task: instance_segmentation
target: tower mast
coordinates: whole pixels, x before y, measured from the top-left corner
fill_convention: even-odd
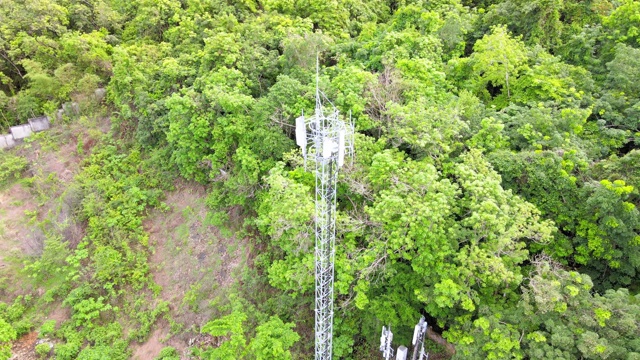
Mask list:
[[[339,168],[343,165],[345,156],[352,156],[353,150],[353,139],[354,129],[352,123],[343,121],[339,116],[339,112],[319,89],[319,68],[317,60],[315,115],[307,118],[303,115],[296,119],[296,142],[301,148],[306,163],[308,155],[315,163],[315,177],[316,181],[315,194],[315,360],[330,360],[332,356],[333,309],[333,288],[334,278],[336,191],[338,172]]]

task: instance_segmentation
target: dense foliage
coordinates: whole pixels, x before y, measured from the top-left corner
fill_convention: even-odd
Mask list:
[[[316,55],[320,65],[319,84],[344,115],[351,111],[357,128],[355,160],[341,169],[338,193],[334,354],[337,358],[358,359],[374,357],[381,324],[392,324],[398,343],[409,344],[413,326],[421,315],[456,349],[455,358],[640,359],[640,14],[640,2],[629,0],[482,0],[392,1],[180,0],[0,0],[0,129],[23,122],[34,114],[51,114],[69,98],[82,104],[99,87],[106,85],[112,132],[88,158],[70,190],[76,218],[87,226],[83,240],[72,246],[48,228],[44,252],[24,268],[34,283],[47,289],[42,301],[60,301],[73,312],[70,321],[54,332],[64,342],[54,350],[57,359],[127,358],[131,342],[143,340],[158,318],[167,315],[169,305],[157,298],[158,288],[149,275],[148,236],[141,224],[148,208],[158,207],[173,175],[206,185],[213,222],[240,230],[260,252],[253,262],[252,281],[245,281],[221,314],[198,330],[222,341],[194,351],[196,357],[211,359],[270,359],[309,358],[312,347],[313,298],[313,175],[305,171],[293,141],[294,117],[314,110]],[[26,322],[25,310],[40,306],[33,298],[19,297],[0,306],[0,358],[7,358],[8,343],[35,326]],[[1,156],[0,185],[16,179],[27,166],[23,159],[10,154]],[[168,347],[159,358],[177,358],[176,350]]]

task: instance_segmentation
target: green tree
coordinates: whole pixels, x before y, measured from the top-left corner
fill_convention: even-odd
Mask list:
[[[244,353],[246,344],[243,324],[247,318],[246,314],[238,310],[234,310],[231,314],[222,317],[208,322],[202,327],[201,332],[209,334],[215,337],[223,337],[227,339],[222,341],[218,347],[212,348],[204,351],[203,356],[207,359],[212,359],[229,360],[236,359]]]
[[[624,43],[636,47],[640,46],[640,34],[638,30],[640,27],[640,19],[638,19],[637,15],[640,11],[640,5],[637,1],[629,0],[624,0],[621,5],[611,12],[609,16],[604,18],[603,23],[610,32],[609,37],[615,41]]]
[[[485,98],[492,95],[487,90],[487,86],[490,84],[501,89],[501,99],[498,103],[503,104],[503,106],[509,102],[511,97],[511,88],[514,82],[523,71],[527,69],[527,58],[525,45],[518,39],[511,38],[505,26],[497,26],[492,29],[491,34],[486,35],[475,43],[474,48],[474,52],[470,59],[472,64],[473,70],[477,77],[476,82],[480,92],[483,93]]]
[[[279,163],[270,173],[266,179],[269,189],[264,196],[258,209],[258,216],[256,223],[261,232],[271,239],[270,243],[274,258],[268,269],[270,284],[275,287],[284,290],[290,291],[292,296],[311,291],[313,284],[312,272],[313,264],[313,227],[312,223],[314,208],[310,187],[296,182],[292,177],[295,173],[287,174],[284,170],[284,163]]]
[[[635,131],[640,130],[640,97],[638,94],[640,90],[638,83],[640,79],[637,74],[640,70],[640,50],[623,44],[618,44],[615,48],[615,56],[612,61],[606,64],[608,72],[604,86],[606,90],[597,102],[594,110],[598,115],[600,119],[604,121],[604,125],[624,130]]]
[[[602,295],[591,293],[593,285],[589,276],[572,271],[566,271],[547,257],[537,257],[533,262],[533,271],[527,285],[523,287],[523,293],[516,307],[497,309],[481,309],[479,318],[472,323],[468,322],[464,328],[469,334],[468,342],[457,345],[457,358],[465,358],[471,356],[496,359],[508,357],[519,358],[583,358],[587,359],[610,358],[634,358],[638,356],[639,344],[637,340],[640,329],[635,319],[640,311],[638,296],[630,295],[627,289],[609,290]]]

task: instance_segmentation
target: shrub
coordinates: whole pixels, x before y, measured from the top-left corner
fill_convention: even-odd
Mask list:
[[[24,171],[28,164],[27,160],[21,157],[5,152],[0,152],[0,186],[7,184],[12,180],[19,178],[23,170]]]
[[[10,324],[5,321],[0,317],[0,359],[3,360],[7,359],[11,357],[11,341],[15,340],[17,336],[16,332]]]
[[[51,335],[55,330],[56,325],[56,321],[54,320],[46,320],[42,325],[40,329],[39,333],[41,337],[45,337]]]
[[[155,359],[156,360],[179,360],[180,358],[178,351],[174,348],[170,346],[162,349],[160,353]]]
[[[48,343],[42,343],[35,346],[35,351],[39,359],[45,359],[49,354],[51,350],[51,345]]]

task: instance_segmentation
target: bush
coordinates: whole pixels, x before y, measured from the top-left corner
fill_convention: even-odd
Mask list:
[[[29,295],[25,296],[19,296],[15,298],[13,303],[10,305],[0,302],[0,318],[11,324],[12,328],[16,331],[17,338],[31,331],[33,327],[31,320],[24,316],[30,306],[32,306],[32,302],[33,298]]]
[[[106,345],[92,346],[84,348],[78,355],[77,360],[99,360],[103,359],[118,360],[125,360],[129,358],[129,353],[126,349],[126,343],[121,341],[113,345],[114,346]]]
[[[30,319],[29,319],[24,318],[17,321],[12,324],[16,331],[18,335],[18,336],[22,336],[30,332],[31,332],[34,327],[34,326]]]
[[[27,160],[21,157],[8,153],[4,152],[0,152],[0,186],[7,184],[12,180],[19,178],[23,170],[24,171],[28,164]]]
[[[55,330],[56,325],[56,321],[54,320],[46,320],[42,325],[40,329],[39,334],[41,337],[45,337],[51,335]]]
[[[1,318],[0,319],[0,359],[4,360],[11,357],[11,341],[16,340],[17,336],[16,332],[11,325]]]
[[[75,359],[81,347],[81,343],[71,342],[63,344],[56,346],[55,351],[56,359],[67,360]]]
[[[49,354],[51,350],[51,345],[48,343],[42,343],[35,346],[35,351],[39,359],[45,359]]]
[[[169,346],[162,349],[160,353],[155,359],[156,360],[179,360],[180,358],[178,351],[174,348]]]

